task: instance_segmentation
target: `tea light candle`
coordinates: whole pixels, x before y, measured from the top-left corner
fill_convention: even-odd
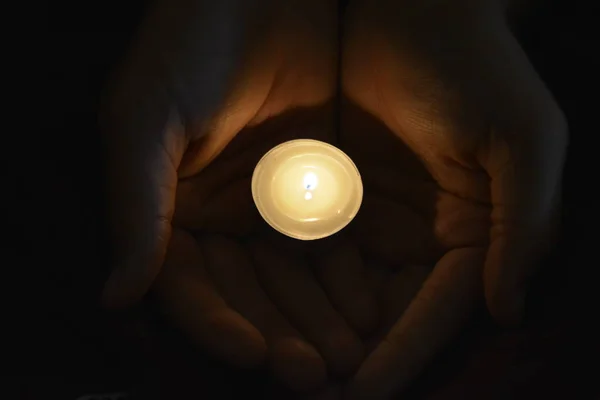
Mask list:
[[[356,215],[362,202],[363,190],[360,174],[352,160],[341,150],[327,143],[309,139],[299,139],[283,143],[273,148],[262,157],[255,168],[252,179],[252,195],[259,213],[270,226],[284,235],[301,240],[312,240],[327,237],[343,229]]]

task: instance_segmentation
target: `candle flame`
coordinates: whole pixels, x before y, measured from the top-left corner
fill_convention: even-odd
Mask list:
[[[307,172],[304,176],[303,180],[305,189],[308,190],[314,190],[318,185],[318,178],[314,172]]]

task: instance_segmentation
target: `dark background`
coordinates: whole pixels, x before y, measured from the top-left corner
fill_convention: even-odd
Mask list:
[[[107,273],[107,243],[103,225],[102,177],[96,114],[101,89],[112,66],[121,58],[145,6],[145,1],[111,1],[57,2],[42,8],[39,21],[29,18],[24,23],[34,24],[35,45],[20,49],[35,61],[25,63],[27,79],[35,82],[35,90],[26,92],[25,117],[5,137],[10,137],[2,152],[7,174],[2,192],[8,201],[1,263],[4,274],[2,289],[3,314],[0,383],[17,390],[17,398],[44,399],[74,399],[85,394],[128,390],[134,398],[195,398],[206,398],[251,397],[250,389],[259,391],[255,398],[266,397],[266,379],[258,373],[227,372],[216,363],[199,357],[186,342],[153,315],[148,304],[122,314],[106,314],[96,308],[95,301]],[[570,122],[571,140],[564,189],[565,215],[562,241],[533,285],[526,326],[513,331],[498,331],[483,315],[447,353],[416,383],[408,398],[467,398],[490,399],[549,398],[589,399],[600,398],[600,389],[594,385],[600,353],[598,345],[598,294],[593,273],[600,267],[594,250],[598,246],[595,187],[599,183],[598,152],[594,146],[598,135],[599,79],[597,5],[590,1],[544,1],[522,20],[518,34],[532,61],[557,98]]]

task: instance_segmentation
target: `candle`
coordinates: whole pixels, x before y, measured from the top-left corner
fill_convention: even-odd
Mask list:
[[[356,215],[362,202],[363,188],[359,172],[352,160],[338,148],[326,143],[309,139],[299,139],[283,143],[275,147],[265,154],[258,163],[252,176],[252,192],[254,201],[260,214],[271,227],[283,234],[296,239],[305,240],[314,240],[329,236],[343,229]]]

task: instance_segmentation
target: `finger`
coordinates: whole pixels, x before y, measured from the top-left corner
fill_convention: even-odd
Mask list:
[[[366,283],[363,263],[358,249],[346,241],[324,254],[317,256],[314,260],[314,271],[317,278],[335,309],[345,318],[349,325],[362,335],[368,334],[376,327],[379,315],[375,296]]]
[[[181,181],[177,189],[174,223],[187,229],[212,231],[215,226],[223,225],[218,232],[224,233],[244,233],[256,224],[258,214],[253,203],[250,186],[250,182],[254,169],[260,158],[272,148],[286,141],[301,138],[312,138],[329,141],[332,129],[329,128],[320,111],[318,116],[308,115],[276,116],[260,125],[243,129],[227,147],[222,154],[213,161],[200,174]],[[247,221],[240,228],[233,222],[239,221]],[[225,218],[225,224],[221,223],[221,218]],[[230,207],[232,203],[239,207]],[[294,128],[290,130],[290,123]]]
[[[255,327],[239,314],[231,309],[219,294],[208,276],[200,249],[192,236],[180,230],[174,230],[163,269],[157,279],[155,289],[165,311],[187,335],[206,351],[231,364],[243,367],[254,367],[263,363],[266,351],[265,339]]]
[[[417,265],[397,266],[393,268],[370,261],[366,267],[366,282],[372,292],[376,294],[376,299],[378,306],[380,316],[376,331],[368,337],[365,343],[365,349],[367,354],[371,352],[384,338],[406,309],[420,288],[427,277],[431,272],[432,268],[425,266]]]
[[[326,295],[320,287],[306,264],[300,261],[286,257],[274,249],[261,242],[253,243],[253,248],[255,263],[259,280],[269,296],[281,311],[300,332],[315,345],[326,361],[330,371],[334,374],[345,374],[351,372],[360,362],[362,358],[362,345],[358,337],[350,328],[341,316],[332,307]]]
[[[395,324],[386,337],[367,358],[345,391],[349,399],[387,399],[400,390],[418,374],[436,354],[463,326],[482,298],[482,285],[481,281],[482,269],[485,254],[484,250],[473,248],[451,250],[441,259],[399,321]]]
[[[486,163],[486,168],[491,177],[492,215],[491,243],[486,260],[484,277],[486,298],[489,310],[497,321],[504,324],[514,324],[520,322],[524,308],[527,283],[539,265],[540,258],[549,250],[555,239],[561,192],[561,181],[567,143],[566,122],[561,119],[560,111],[550,110],[541,117],[549,119],[544,124],[544,134],[539,139],[520,135],[519,139],[505,139],[495,138],[492,144],[493,151]]]
[[[423,285],[432,270],[430,267],[421,265],[406,265],[387,279],[383,284],[378,292],[380,295],[378,301],[381,312],[381,316],[377,331],[373,337],[369,340],[369,346],[372,350],[384,338],[402,316]]]
[[[165,97],[147,95],[149,99],[140,100],[139,109],[126,115],[108,112],[103,120],[105,133],[109,206],[109,224],[114,244],[115,267],[105,285],[102,295],[102,304],[107,307],[120,307],[129,305],[141,298],[147,291],[162,265],[170,235],[177,179],[176,169],[184,151],[185,142],[182,125],[175,116],[168,116],[164,110],[170,110]],[[142,94],[153,88],[144,88]]]
[[[235,55],[241,41],[245,41],[253,30],[243,23],[229,25],[248,28],[246,32],[223,36],[220,41],[199,39],[221,30],[222,15],[234,22],[247,21],[249,9],[232,13],[228,5],[215,7],[205,2],[184,2],[173,8],[169,2],[158,2],[152,7],[141,25],[128,58],[113,86],[109,101],[103,107],[100,118],[106,144],[112,236],[116,245],[116,267],[106,284],[102,297],[103,304],[112,307],[128,305],[143,296],[162,265],[170,234],[178,172],[182,174],[198,172],[252,116],[266,97],[273,70],[261,62],[239,81],[251,81],[236,92],[235,101],[224,102],[230,84],[241,61]],[[196,138],[208,135],[201,154],[188,154],[188,138]],[[201,79],[210,75],[210,80]]]
[[[366,260],[365,275],[366,283],[372,292],[377,293],[377,299],[379,305],[380,303],[379,298],[381,297],[380,295],[385,286],[386,282],[393,276],[395,269],[369,259]]]
[[[313,389],[323,384],[327,377],[325,363],[314,347],[302,339],[301,335],[288,323],[268,298],[259,285],[249,257],[243,248],[235,242],[224,237],[214,236],[204,236],[200,239],[201,247],[206,258],[206,265],[216,285],[228,304],[236,310],[256,327],[266,339],[268,348],[267,352],[268,360],[275,375],[294,390],[303,391]]]
[[[445,190],[440,190],[438,183],[432,180],[416,179],[402,170],[391,170],[385,166],[371,166],[362,170],[361,175],[366,188],[372,193],[386,194],[382,198],[394,202],[398,208],[402,208],[425,221],[430,221],[430,232],[433,226],[436,241],[440,247],[447,250],[452,248],[481,246],[489,244],[489,218],[491,209],[489,205],[489,177],[484,171],[485,181],[481,180],[479,172],[468,171],[459,170],[464,181],[461,187],[469,186],[484,187],[488,192],[486,200],[474,204],[471,198],[459,197]],[[451,180],[456,183],[456,178]]]

